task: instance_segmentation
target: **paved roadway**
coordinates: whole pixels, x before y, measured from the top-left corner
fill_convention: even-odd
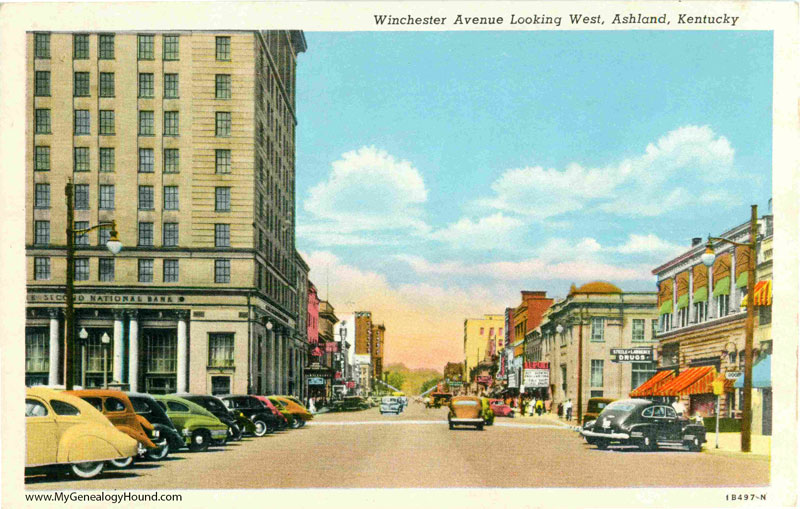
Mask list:
[[[182,452],[170,455],[166,461],[135,463],[132,468],[122,471],[106,471],[101,478],[89,481],[30,477],[25,480],[28,489],[164,489],[287,488],[358,487],[362,488],[457,487],[625,487],[764,486],[769,483],[769,461],[759,458],[668,450],[649,453],[623,449],[600,451],[586,444],[575,432],[550,420],[496,418],[496,424],[481,431],[466,428],[450,431],[446,425],[446,409],[427,409],[412,403],[400,416],[381,416],[377,409],[358,412],[321,415],[304,428],[241,441],[201,453]]]

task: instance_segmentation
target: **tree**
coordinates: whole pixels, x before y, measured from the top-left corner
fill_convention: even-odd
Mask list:
[[[386,382],[389,385],[398,389],[402,391],[405,380],[405,376],[401,373],[396,371],[387,373]]]
[[[420,393],[423,393],[429,389],[437,385],[441,380],[442,379],[438,377],[434,377],[424,381],[420,389]]]

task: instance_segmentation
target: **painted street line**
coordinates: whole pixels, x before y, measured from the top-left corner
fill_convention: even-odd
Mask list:
[[[307,423],[307,426],[345,426],[368,425],[386,425],[441,424],[447,424],[446,420],[391,420],[377,421],[345,421],[313,422]],[[571,426],[564,424],[529,424],[507,423],[499,423],[495,422],[494,426],[499,427],[525,428],[530,429],[552,429],[573,430]]]

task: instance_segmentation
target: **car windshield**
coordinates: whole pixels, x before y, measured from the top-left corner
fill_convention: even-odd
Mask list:
[[[462,401],[457,401],[453,402],[453,405],[458,406],[477,406],[479,402],[472,400],[460,400]]]
[[[605,410],[629,411],[636,407],[633,403],[613,402],[606,407]]]
[[[134,410],[137,414],[150,413],[151,409],[144,399],[134,398],[129,398],[133,406]]]
[[[208,398],[202,398],[203,405],[213,410],[222,411],[227,411],[226,407],[218,401],[214,399]]]

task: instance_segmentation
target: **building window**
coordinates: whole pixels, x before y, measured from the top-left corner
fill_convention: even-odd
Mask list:
[[[215,117],[215,135],[218,137],[226,137],[230,136],[231,130],[231,112],[216,112]]]
[[[230,36],[216,36],[216,60],[231,60],[230,45]]]
[[[49,257],[34,257],[34,280],[49,280],[51,277],[51,266]]]
[[[89,280],[89,258],[76,258],[74,261],[74,281],[85,281]]]
[[[35,184],[34,208],[39,209],[50,209],[50,184],[45,183],[41,184]]]
[[[679,327],[686,327],[689,323],[689,307],[684,307],[678,310],[678,319]]]
[[[88,97],[90,94],[90,74],[87,72],[74,72],[74,97]]]
[[[73,226],[74,244],[77,246],[89,246],[89,241],[88,232],[82,232],[83,230],[87,230],[89,227],[89,221],[76,221]]]
[[[74,187],[74,206],[75,210],[88,210],[89,208],[90,199],[89,195],[90,193],[88,184],[75,184]]]
[[[179,111],[164,111],[164,136],[179,136]]]
[[[99,93],[100,97],[115,97],[115,73],[111,72],[101,72],[99,76]]]
[[[163,230],[162,234],[163,242],[162,242],[164,247],[174,247],[178,246],[179,240],[179,232],[178,223],[163,223]]]
[[[75,34],[73,37],[73,59],[89,59],[89,36],[85,34]]]
[[[632,319],[632,341],[645,341],[645,319]]]
[[[26,386],[43,385],[48,383],[49,361],[49,334],[47,328],[26,328],[25,349],[25,356]]]
[[[657,336],[659,332],[658,320],[656,319],[652,319],[651,322],[651,328],[652,340],[655,341]]]
[[[234,333],[209,333],[209,367],[230,367],[234,366]]]
[[[727,316],[730,309],[730,295],[718,295],[715,297],[717,306],[717,316],[720,318]]]
[[[114,110],[100,110],[99,115],[99,135],[115,135],[115,114]]]
[[[215,152],[215,170],[217,174],[225,174],[230,173],[231,169],[231,151],[228,149],[216,149]]]
[[[665,313],[660,316],[660,332],[663,333],[669,332],[672,328],[672,313]]]
[[[154,77],[153,73],[139,73],[138,78],[138,93],[140,98],[152,98],[154,95]]]
[[[765,325],[771,323],[771,305],[766,306],[758,306],[758,315],[759,325]]]
[[[603,367],[604,361],[601,359],[592,359],[591,364],[590,383],[591,387],[603,387]]]
[[[595,341],[600,342],[604,341],[604,318],[600,317],[592,317],[591,322],[591,341]]]
[[[113,172],[115,169],[115,149],[111,147],[101,147],[99,150],[99,172]]]
[[[163,282],[179,282],[179,260],[175,259],[165,259],[163,262]]]
[[[153,186],[148,186],[140,185],[138,189],[138,210],[154,210],[154,190]]]
[[[98,229],[98,245],[101,246],[106,246],[106,245],[110,239],[110,226],[103,226]]]
[[[655,362],[635,362],[631,364],[632,368],[631,383],[631,390],[635,389],[640,386],[652,377],[656,372]]]
[[[138,35],[138,60],[154,60],[154,35]]]
[[[113,210],[115,207],[115,189],[114,185],[100,185],[100,195],[99,208],[102,210]]]
[[[115,279],[115,262],[114,258],[108,257],[100,257],[99,260],[99,280],[102,282],[113,282]]]
[[[215,283],[230,283],[230,259],[219,259],[215,261]]]
[[[75,147],[73,150],[74,158],[74,172],[82,172],[89,171],[90,167],[89,147]]]
[[[565,395],[566,395],[568,389],[567,376],[567,366],[564,364],[560,365],[561,371],[562,390]]]
[[[179,199],[178,186],[164,186],[164,210],[179,210]]]
[[[34,226],[34,245],[46,245],[50,243],[50,221],[35,221]]]
[[[163,59],[168,61],[177,60],[179,59],[179,35],[163,35]]]
[[[90,135],[90,112],[87,110],[74,110],[74,135]]]
[[[138,282],[153,282],[153,259],[138,259]]]
[[[50,146],[36,146],[34,154],[34,170],[39,171],[50,171]]]
[[[177,360],[177,335],[171,331],[158,331],[148,330],[143,337],[146,351],[146,388],[149,393],[167,394],[175,391]]]
[[[51,120],[50,109],[35,109],[35,130],[36,134],[51,134]]]
[[[154,173],[154,153],[153,149],[147,148],[139,148],[139,162],[138,167],[139,173]]]
[[[154,115],[153,111],[143,111],[145,110],[139,112],[139,122],[138,131],[139,135],[144,136],[150,136],[154,135]]]
[[[165,73],[164,76],[164,98],[179,98],[179,75],[176,73]]]
[[[34,54],[36,59],[50,59],[50,33],[34,33]]]
[[[215,247],[230,247],[230,224],[215,224]]]
[[[154,239],[153,238],[153,222],[138,222],[138,246],[153,246]]]
[[[35,79],[34,96],[50,96],[50,71],[35,71]]]
[[[661,354],[662,364],[664,366],[674,366],[679,364],[679,344],[675,342],[669,343],[663,345]]]
[[[115,59],[114,50],[114,34],[101,34],[99,37],[99,59]]]
[[[603,397],[604,390],[591,390],[590,393],[590,398],[599,398]]]
[[[707,318],[708,303],[706,302],[693,303],[694,309],[695,322],[698,323],[704,322]]]
[[[215,211],[220,212],[226,212],[230,211],[230,187],[215,187]]]
[[[215,82],[215,99],[231,99],[231,75],[227,74],[217,74]]]
[[[179,173],[179,149],[164,149],[164,173]]]

